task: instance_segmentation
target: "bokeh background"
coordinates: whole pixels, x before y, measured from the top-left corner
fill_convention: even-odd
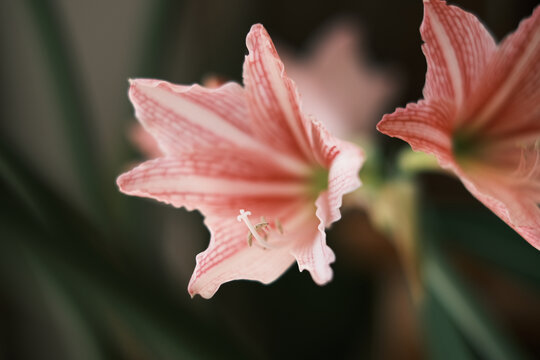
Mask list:
[[[392,73],[397,92],[373,122],[383,114],[420,98],[426,69],[418,28],[422,19],[422,1],[297,1],[205,0],[195,1],[139,0],[93,1],[71,0],[5,0],[0,3],[1,50],[0,205],[0,359],[491,359],[540,358],[540,254],[470,196],[453,177],[425,172],[411,179],[417,191],[420,253],[417,258],[421,295],[412,291],[399,246],[371,225],[364,209],[345,209],[342,220],[327,233],[337,256],[334,279],[328,286],[317,287],[306,273],[299,273],[295,265],[271,286],[242,281],[224,284],[213,299],[190,298],[186,289],[198,253],[207,247],[209,235],[199,214],[118,193],[114,178],[144,157],[128,139],[129,128],[135,121],[127,96],[128,78],[143,77],[161,78],[178,83],[194,83],[213,73],[240,82],[246,35],[252,23],[263,23],[277,44],[303,55],[328,24],[344,18],[357,23],[361,46],[373,66]],[[498,40],[515,29],[522,18],[530,14],[539,1],[528,0],[452,1],[479,16]],[[391,172],[403,143],[376,134],[372,131],[380,152],[381,172]]]

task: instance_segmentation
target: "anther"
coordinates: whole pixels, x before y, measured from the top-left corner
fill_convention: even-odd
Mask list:
[[[266,220],[264,216],[259,219],[262,221],[254,225],[251,222],[247,217],[251,215],[251,211],[240,210],[240,215],[237,216],[237,220],[240,222],[244,222],[247,227],[248,227],[249,231],[247,238],[248,245],[252,247],[253,237],[264,249],[269,248],[277,248],[276,244],[272,244],[268,243],[269,232],[271,231],[270,227],[270,223]],[[280,222],[276,218],[275,222],[275,226],[279,231],[280,234],[283,234],[283,229]],[[272,235],[280,237],[279,234]]]
[[[257,224],[257,227],[253,226],[253,225],[247,217],[251,215],[251,211],[240,210],[240,215],[237,216],[237,220],[240,222],[244,222],[248,228],[250,232],[248,236],[248,243],[251,247],[253,237],[263,248],[273,248],[273,246],[268,243],[265,238],[260,236],[259,231],[262,227],[269,225],[265,222]]]

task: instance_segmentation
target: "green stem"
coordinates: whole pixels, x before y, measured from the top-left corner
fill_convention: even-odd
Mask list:
[[[438,250],[433,246],[427,246],[423,267],[426,284],[433,293],[435,297],[452,317],[456,324],[467,337],[486,358],[497,360],[515,360],[527,358],[493,322],[471,295],[459,278],[452,270]]]
[[[409,146],[400,152],[398,156],[398,167],[403,173],[408,174],[414,174],[418,172],[427,171],[442,171],[442,169],[434,156],[426,153],[413,151]]]
[[[455,325],[450,317],[450,315],[446,310],[430,291],[426,291],[421,306],[421,319],[423,323],[425,336],[427,340],[427,348],[429,352],[429,358],[439,360],[453,360],[457,359],[464,360],[473,360],[474,358],[472,351],[466,343],[464,338]]]
[[[82,83],[78,77],[73,56],[66,38],[68,33],[64,28],[54,2],[49,0],[26,0],[26,4],[34,20],[36,33],[44,49],[45,59],[50,73],[51,85],[54,89],[61,112],[61,118],[73,165],[83,191],[86,196],[86,203],[90,204],[90,211],[95,219],[102,219],[104,207],[99,184],[98,162],[95,156],[96,152],[91,137],[91,127],[92,121],[90,114],[91,107],[86,101],[87,97],[83,94]]]

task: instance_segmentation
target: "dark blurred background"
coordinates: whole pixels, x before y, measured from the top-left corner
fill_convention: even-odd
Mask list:
[[[442,175],[422,174],[414,180],[419,189],[421,226],[424,247],[430,249],[423,270],[424,290],[420,300],[411,297],[399,252],[388,239],[372,227],[364,211],[348,209],[343,219],[329,231],[329,243],[336,253],[334,281],[318,288],[307,273],[299,273],[295,265],[272,286],[242,281],[225,284],[211,300],[191,299],[185,290],[195,264],[195,255],[206,248],[209,236],[199,215],[146,200],[124,196],[117,191],[115,177],[145,157],[130,143],[126,133],[135,121],[127,96],[128,78],[143,77],[161,78],[180,84],[199,82],[211,73],[240,82],[246,34],[253,23],[263,23],[275,42],[304,53],[317,32],[340,17],[358,22],[363,46],[373,65],[391,70],[400,90],[382,114],[420,98],[426,69],[419,30],[423,14],[422,1],[251,1],[247,0],[157,1],[7,0],[0,3],[1,41],[0,212],[0,359],[240,359],[304,359],[539,358],[540,352],[538,325],[540,321],[540,255],[529,245],[471,197],[456,180]],[[519,0],[463,1],[451,2],[479,16],[498,40],[515,29],[521,19],[531,14],[538,1]],[[393,168],[395,155],[404,143],[375,134],[386,167]]]

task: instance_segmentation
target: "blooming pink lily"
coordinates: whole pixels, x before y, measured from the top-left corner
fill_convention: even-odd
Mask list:
[[[159,144],[163,156],[146,162],[119,177],[117,181],[122,193],[153,198],[177,207],[201,210],[211,234],[209,247],[196,258],[196,267],[188,287],[190,295],[199,294],[206,298],[212,297],[222,283],[237,279],[257,280],[264,283],[272,282],[296,261],[301,271],[307,268],[316,284],[323,284],[332,279],[331,264],[336,256],[326,244],[324,229],[339,218],[342,195],[359,187],[358,172],[363,161],[363,152],[353,145],[332,137],[321,124],[302,113],[295,85],[288,77],[270,38],[262,25],[254,25],[247,37],[248,54],[244,64],[244,88],[235,83],[227,83],[213,90],[199,86],[180,86],[157,80],[133,79],[129,92],[138,119]]]
[[[516,31],[507,37],[497,46],[493,38],[475,16],[454,6],[448,6],[444,1],[424,0],[424,19],[420,30],[424,41],[423,50],[427,60],[428,68],[423,94],[425,99],[396,110],[393,114],[385,115],[377,127],[383,133],[405,140],[416,150],[434,154],[442,167],[452,170],[472,194],[535,247],[540,250],[540,127],[540,7],[536,8],[530,18],[523,20]]]

